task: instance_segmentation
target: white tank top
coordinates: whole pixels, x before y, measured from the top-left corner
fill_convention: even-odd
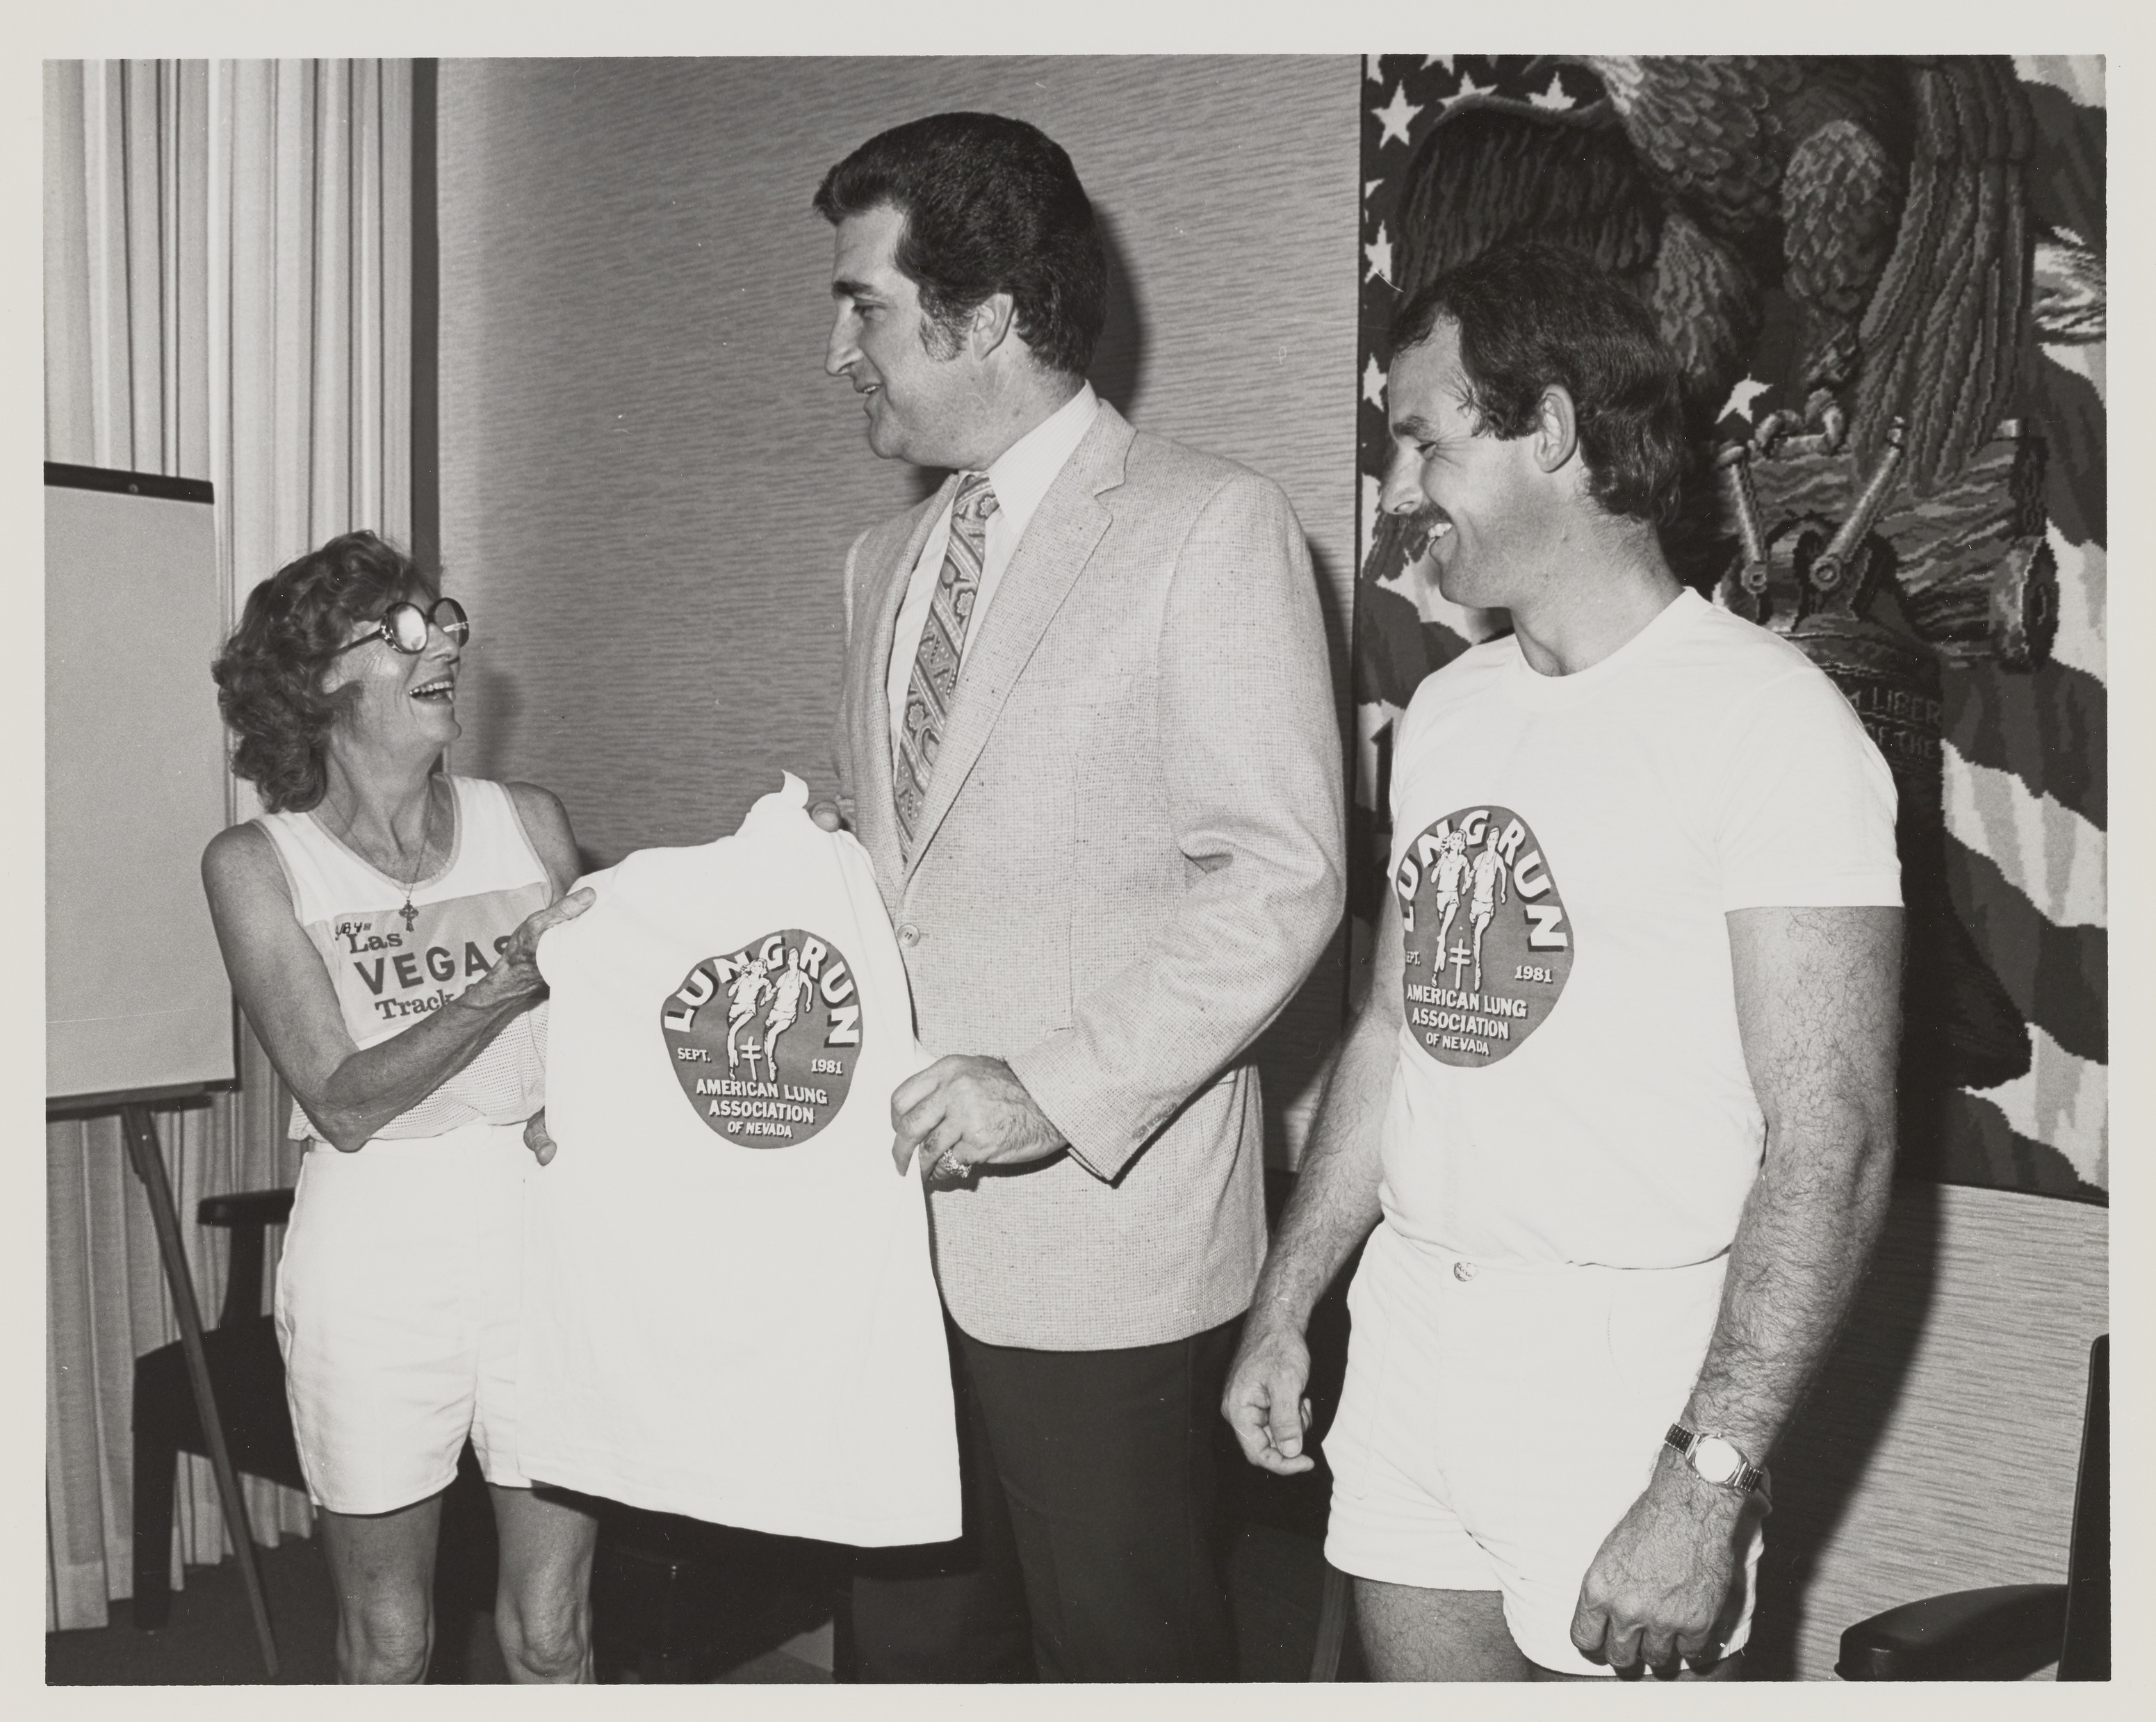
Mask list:
[[[798,778],[756,803],[737,835],[698,847],[641,851],[590,880],[598,898],[588,912],[547,933],[537,958],[552,990],[547,1114],[557,1156],[526,1181],[523,1310],[516,1414],[520,1468],[531,1478],[642,1507],[778,1534],[871,1546],[945,1540],[960,1534],[960,1493],[948,1360],[920,1180],[891,1164],[891,1094],[919,1066],[906,972],[865,851],[853,837],[814,826]]]
[[[362,1049],[395,1036],[453,1000],[493,965],[508,937],[523,919],[552,900],[549,877],[506,788],[492,781],[451,776],[455,822],[449,861],[442,872],[411,887],[413,918],[405,923],[407,886],[366,861],[308,813],[264,814],[253,821],[269,835],[285,869],[297,918],[323,958],[351,1037]],[[434,1136],[469,1123],[520,1123],[544,1104],[544,1003],[509,1020],[473,1059],[420,1103],[374,1133],[383,1140]],[[295,1101],[287,1133],[294,1140],[321,1136]]]

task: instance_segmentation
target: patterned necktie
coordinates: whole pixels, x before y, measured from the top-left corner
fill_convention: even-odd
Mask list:
[[[894,772],[894,789],[902,855],[910,859],[917,823],[955,693],[966,635],[983,565],[986,524],[998,505],[986,474],[970,474],[961,481],[953,502],[948,542],[911,674]]]

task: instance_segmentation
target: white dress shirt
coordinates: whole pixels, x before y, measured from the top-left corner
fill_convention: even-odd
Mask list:
[[[1098,408],[1098,398],[1087,383],[1069,401],[1005,450],[986,471],[998,506],[986,524],[983,569],[961,652],[961,664],[978,638],[998,584],[1030,520],[1044,496],[1091,425]],[[911,674],[948,542],[952,509],[947,502],[926,541],[913,570],[896,623],[886,682],[895,766]]]

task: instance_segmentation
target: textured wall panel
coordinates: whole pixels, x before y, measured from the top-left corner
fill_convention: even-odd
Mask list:
[[[1753,1673],[1820,1679],[1830,1673],[1843,1629],[1887,1608],[1938,1594],[1996,1584],[2063,1581],[2066,1574],[2091,1341],[2107,1329],[2107,1213],[2101,1207],[1996,1190],[1909,1183],[1897,1190],[1885,1236],[1839,1346],[1773,1458],[1775,1508],[1767,1524]]]
[[[829,231],[808,206],[824,169],[876,130],[929,111],[973,106],[1030,118],[1068,147],[1107,225],[1119,280],[1096,382],[1139,424],[1245,461],[1281,481],[1300,511],[1321,566],[1340,671],[1352,572],[1357,65],[1351,59],[1048,59],[444,62],[439,83],[442,541],[447,578],[476,620],[458,769],[535,779],[563,795],[588,855],[607,861],[639,845],[701,840],[730,827],[783,766],[824,776],[841,641],[836,578],[851,536],[917,494],[916,476],[868,453],[855,397],[819,369],[829,319]]]

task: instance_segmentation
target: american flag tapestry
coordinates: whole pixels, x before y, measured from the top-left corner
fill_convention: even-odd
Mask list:
[[[1507,621],[1446,602],[1377,497],[1385,459],[1384,334],[1401,298],[1445,268],[1507,239],[1532,238],[1573,248],[1632,285],[1655,311],[1679,359],[1700,460],[1682,519],[1665,535],[1671,564],[1712,601],[1787,635],[1840,685],[1895,771],[1908,929],[1901,1146],[1904,1174],[2100,1202],[2107,1200],[2105,126],[2102,60],[2096,57],[1493,57],[1411,54],[1370,57],[1362,82],[1359,494],[1354,664],[1359,743],[1351,907],[1365,939],[1383,889],[1392,729],[1420,679]]]

